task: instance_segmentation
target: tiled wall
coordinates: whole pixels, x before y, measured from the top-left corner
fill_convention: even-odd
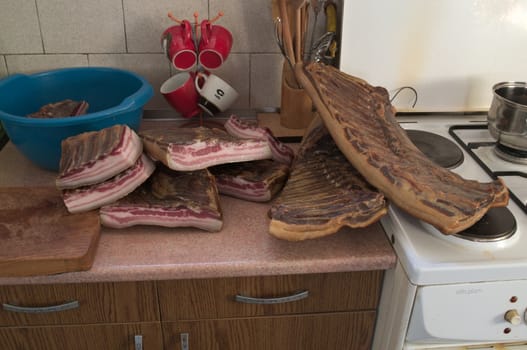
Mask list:
[[[193,20],[193,13],[197,10],[200,19],[215,17],[220,10],[225,13],[218,23],[229,29],[233,34],[234,42],[231,54],[224,64],[216,73],[235,87],[240,95],[233,109],[261,109],[267,107],[278,107],[280,103],[280,85],[282,58],[274,39],[274,30],[271,9],[271,0],[0,0],[0,78],[15,73],[29,73],[61,67],[84,66],[110,66],[132,70],[146,77],[155,89],[157,95],[147,104],[146,109],[171,109],[158,92],[161,83],[175,73],[161,48],[160,37],[165,28],[174,24],[166,15],[169,10],[178,18]]]

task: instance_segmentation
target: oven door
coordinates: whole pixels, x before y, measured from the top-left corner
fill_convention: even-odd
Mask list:
[[[526,319],[527,301],[527,279],[517,281],[508,281],[456,284],[418,287],[410,319],[405,341],[405,349],[459,349],[452,344],[521,344],[510,349],[527,349],[527,323]],[[495,349],[488,347],[465,347],[469,349]],[[507,347],[494,347],[498,349],[507,349]]]

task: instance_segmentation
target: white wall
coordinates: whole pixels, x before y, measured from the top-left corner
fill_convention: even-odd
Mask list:
[[[176,24],[167,18],[167,11],[172,11],[176,17],[193,20],[193,13],[197,10],[201,18],[213,18],[221,9],[225,14],[218,23],[225,26],[233,33],[234,41],[232,52],[228,59],[218,72],[221,77],[228,81],[240,92],[240,96],[233,108],[261,108],[269,106],[278,107],[280,102],[280,86],[282,59],[273,36],[274,30],[271,12],[271,1],[252,0],[32,0],[0,0],[0,78],[15,73],[29,73],[56,68],[76,66],[112,66],[132,70],[144,76],[153,86],[155,91],[159,90],[161,83],[174,73],[162,52],[159,40],[164,28]],[[158,92],[146,109],[171,109]]]
[[[492,99],[491,85],[501,81],[514,80],[527,81],[527,0],[345,0],[342,38],[341,69],[350,74],[358,76],[375,85],[383,86],[393,93],[398,87],[410,85],[418,91],[418,101],[415,111],[460,111],[488,109]],[[412,94],[408,90],[393,102],[399,110],[411,110]]]

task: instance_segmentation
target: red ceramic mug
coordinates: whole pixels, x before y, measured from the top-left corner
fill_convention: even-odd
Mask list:
[[[186,71],[194,69],[197,63],[196,50],[192,32],[192,24],[187,20],[183,20],[180,25],[171,26],[164,31],[161,38],[161,41],[164,52],[177,70]]]
[[[206,70],[213,70],[219,68],[227,58],[231,50],[233,41],[232,34],[225,28],[218,25],[213,25],[208,19],[201,22],[201,37],[199,47],[199,62]]]
[[[189,118],[199,114],[201,110],[198,105],[199,95],[195,87],[195,73],[187,72],[183,72],[175,75],[170,78],[161,85],[160,90],[161,93],[169,104],[185,118]]]

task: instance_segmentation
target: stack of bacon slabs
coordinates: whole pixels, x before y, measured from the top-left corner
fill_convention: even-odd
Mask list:
[[[137,225],[151,225],[167,227],[194,227],[213,232],[219,231],[223,226],[223,217],[219,197],[220,193],[245,200],[259,202],[270,201],[283,187],[289,174],[289,167],[293,157],[293,150],[276,140],[269,130],[252,126],[234,116],[225,124],[225,129],[200,127],[192,128],[161,128],[147,129],[138,134],[126,126],[118,125],[100,131],[81,134],[63,141],[60,173],[56,180],[57,187],[62,190],[64,202],[71,213],[98,209],[102,224],[107,227],[122,228]]]
[[[88,132],[67,138],[61,143],[62,150],[59,174],[56,180],[56,185],[62,192],[65,205],[70,213],[77,213],[92,210],[113,202],[127,195],[143,183],[153,173],[155,166],[152,160],[143,153],[143,144],[138,135],[126,125],[115,125],[98,131]]]
[[[232,164],[225,164],[212,167],[210,170],[215,177],[218,187],[220,193],[226,195],[245,200],[255,202],[266,202],[270,201],[281,191],[288,179],[290,171],[290,167],[294,157],[294,151],[287,144],[283,143],[276,138],[269,129],[260,127],[243,120],[232,114],[224,125],[225,130],[232,136],[244,140],[260,140],[266,142],[270,151],[270,158],[261,160],[251,161]]]
[[[263,202],[271,200],[282,188],[286,181],[289,174],[289,167],[295,154],[291,148],[274,137],[270,130],[254,126],[233,115],[224,125],[225,129],[198,127],[194,128],[156,129],[146,130],[140,133],[147,154],[174,171],[193,171],[207,169],[214,175],[219,193],[248,201]]]

